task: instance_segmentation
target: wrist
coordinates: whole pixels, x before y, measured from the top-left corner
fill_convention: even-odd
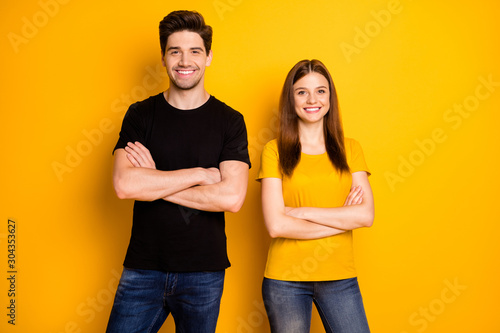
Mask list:
[[[305,207],[297,207],[294,212],[298,218],[303,219],[307,219],[307,211]]]
[[[301,219],[305,219],[305,216],[303,207],[294,207],[296,208],[291,207],[287,209],[286,214],[293,217]]]
[[[198,185],[202,184],[207,181],[207,177],[208,178],[206,169],[201,167],[197,167],[195,168],[196,172],[195,181],[196,184],[194,185]]]

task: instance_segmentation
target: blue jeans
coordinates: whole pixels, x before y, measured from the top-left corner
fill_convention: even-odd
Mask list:
[[[315,304],[327,333],[361,333],[370,332],[364,309],[357,278],[331,281],[307,282],[295,282],[276,280],[264,278],[262,289],[263,298],[270,324],[272,333],[302,333],[310,331],[312,307],[313,302]]]
[[[225,271],[176,273],[151,270],[131,269],[124,268],[116,294],[106,333],[157,332],[161,327],[168,316],[171,312],[174,319],[177,333],[211,333],[215,332],[223,289]]]

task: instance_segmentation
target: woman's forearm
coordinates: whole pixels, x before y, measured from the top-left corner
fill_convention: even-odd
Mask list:
[[[288,210],[287,215],[304,220],[310,221],[318,224],[343,230],[351,230],[363,227],[369,227],[373,224],[374,216],[372,205],[363,203],[358,205],[347,206],[331,208],[303,207],[295,208]]]
[[[320,224],[326,226],[344,230],[351,230],[363,227],[369,227],[373,224],[374,218],[374,199],[368,177],[366,172],[356,172],[352,174],[353,182],[351,190],[345,201],[344,206],[327,208],[311,207],[286,208],[287,215]]]
[[[298,218],[284,214],[275,214],[272,216],[265,217],[266,226],[271,237],[275,238],[282,237],[280,238],[303,239],[317,239],[336,235],[347,231]]]

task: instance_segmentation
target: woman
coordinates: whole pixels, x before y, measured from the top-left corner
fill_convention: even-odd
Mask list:
[[[335,87],[327,68],[318,60],[302,60],[293,67],[286,78],[280,100],[280,124],[278,138],[267,143],[262,153],[261,167],[258,177],[262,186],[262,206],[265,223],[272,240],[269,251],[262,291],[272,333],[309,332],[311,319],[312,303],[316,305],[326,331],[338,333],[350,332],[357,333],[369,332],[368,325],[357,280],[353,259],[352,229],[371,226],[374,218],[374,208],[373,197],[368,179],[369,174],[359,142],[352,139],[344,138]]]

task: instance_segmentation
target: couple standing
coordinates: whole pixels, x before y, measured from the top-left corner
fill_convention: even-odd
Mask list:
[[[157,332],[169,314],[173,315],[177,332],[215,332],[224,282],[225,269],[230,266],[226,249],[224,211],[237,212],[245,200],[250,164],[247,146],[247,134],[243,116],[207,92],[204,86],[204,74],[212,59],[212,30],[198,12],[176,10],[160,21],[160,43],[163,63],[170,79],[170,86],[165,92],[131,105],[125,116],[114,152],[113,184],[119,199],[135,199],[132,234],[106,332]],[[263,297],[272,332],[309,332],[313,301],[328,332],[369,332],[353,261],[352,229],[371,226],[374,212],[373,198],[368,178],[369,172],[360,146],[355,140],[344,138],[333,81],[326,67],[318,60],[303,60],[295,65],[286,78],[280,101],[280,124],[278,136],[264,147],[258,179],[262,187],[262,206],[265,223],[272,239],[262,289]],[[317,260],[317,268],[306,272],[300,268],[310,259]]]

